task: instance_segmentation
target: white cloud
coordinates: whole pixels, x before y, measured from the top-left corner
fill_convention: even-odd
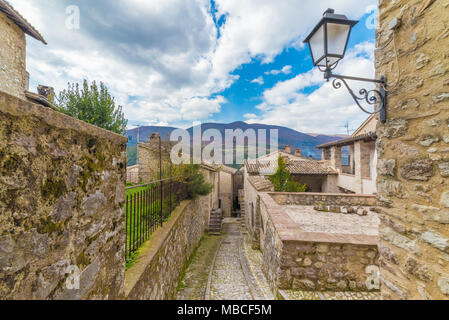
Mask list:
[[[343,126],[348,120],[353,128],[357,127],[369,116],[359,109],[345,87],[337,90],[332,86],[332,82],[324,82],[323,73],[316,68],[304,74],[301,74],[292,79],[277,83],[273,88],[265,90],[263,97],[263,101],[257,108],[262,111],[261,116],[248,117],[250,123],[261,123],[283,125],[304,132],[316,132],[332,134],[343,132]],[[350,50],[334,73],[370,78],[374,78],[374,44],[365,42]],[[373,89],[371,84],[349,81],[350,88],[357,94],[362,87]],[[310,94],[304,93],[305,89],[316,86],[320,87]]]
[[[288,66],[284,66],[281,70],[272,70],[264,73],[267,75],[276,75],[283,74],[287,75],[291,73],[292,73],[292,66],[290,65],[286,65]]]
[[[78,0],[81,16],[81,30],[66,30],[65,25],[65,8],[74,2],[67,0],[10,0],[17,10],[43,33],[49,44],[45,46],[33,40],[28,41],[28,68],[31,74],[31,85],[44,84],[53,86],[58,90],[64,89],[67,82],[80,82],[84,78],[104,81],[119,103],[123,105],[126,116],[133,122],[164,123],[183,126],[190,120],[205,120],[220,112],[224,99],[216,96],[239,79],[232,72],[255,57],[268,64],[287,47],[302,47],[301,41],[314,25],[325,9],[332,7],[352,18],[360,18],[368,5],[376,4],[375,0],[360,0],[320,1],[319,6],[315,0],[216,0],[217,18],[226,15],[226,22],[220,29],[220,37],[210,12],[210,0],[115,0],[113,4],[108,0]],[[292,70],[286,66],[281,72],[288,73]],[[281,99],[277,96],[270,98],[267,91],[267,99]],[[283,120],[271,118],[274,124]]]
[[[251,83],[256,84],[262,85],[264,84],[264,80],[262,76],[259,77],[251,81]]]
[[[248,113],[250,114],[246,114],[245,113],[244,118],[248,119],[252,119],[257,117],[257,115],[253,113]]]

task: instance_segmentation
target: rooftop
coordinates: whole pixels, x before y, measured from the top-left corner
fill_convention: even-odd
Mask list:
[[[302,159],[298,158],[296,159],[288,158],[287,169],[291,174],[314,175],[330,175],[339,174],[335,170],[319,161],[314,160]],[[246,160],[245,165],[249,174],[274,174],[277,169],[277,160],[273,160],[271,161],[267,160],[263,161],[257,160],[255,162]]]
[[[263,177],[259,176],[252,176],[248,177],[248,180],[253,186],[257,191],[270,191],[274,190],[274,186],[273,185],[270,181]]]
[[[375,196],[338,194],[281,193],[271,192],[261,192],[260,195],[263,211],[267,212],[267,218],[271,220],[281,240],[288,241],[352,244],[361,245],[377,246],[379,239],[379,234],[378,230],[380,222],[377,214],[369,209],[376,200]],[[363,217],[356,214],[348,214],[318,211],[313,208],[317,202],[327,205],[357,208],[362,207],[369,213]]]
[[[0,12],[2,12],[10,19],[20,28],[22,29],[24,33],[40,41],[45,44],[47,43],[41,34],[18,12],[5,0],[0,0]]]
[[[313,232],[335,234],[362,235],[377,236],[379,235],[378,229],[379,227],[380,221],[376,213],[369,211],[369,208],[365,208],[368,212],[368,216],[360,216],[356,214],[340,214],[316,211],[312,206],[306,206],[291,205],[283,207],[289,216],[303,232]]]
[[[377,135],[374,133],[371,133],[363,135],[348,138],[333,142],[328,143],[318,146],[317,147],[317,148],[322,149],[339,146],[345,146],[353,144],[354,142],[361,141],[374,141],[377,139]]]

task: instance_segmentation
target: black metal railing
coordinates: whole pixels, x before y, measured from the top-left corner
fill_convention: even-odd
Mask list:
[[[126,248],[126,261],[131,260],[140,247],[150,238],[151,234],[169,218],[173,210],[178,206],[180,202],[186,199],[186,185],[178,178],[171,178],[152,182],[148,184],[131,187],[126,189],[125,212]]]

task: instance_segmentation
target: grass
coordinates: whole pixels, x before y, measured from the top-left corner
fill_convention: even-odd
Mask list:
[[[149,240],[153,231],[161,226],[161,200],[156,200],[151,203],[147,202],[137,203],[135,209],[135,214],[131,202],[125,205],[126,229],[126,233],[127,237],[126,242],[128,250],[131,248],[133,243],[137,243],[140,235],[142,244],[135,244],[139,247]],[[170,206],[170,198],[164,198],[162,205],[162,211],[164,216],[162,218],[163,223],[167,222],[171,217]],[[134,265],[139,254],[139,250],[136,250],[126,257],[127,263],[127,269]],[[172,209],[174,210],[177,204],[177,199],[175,195],[172,195],[171,199]],[[128,191],[133,191],[129,196],[149,188],[148,186],[146,187],[138,188]]]
[[[198,245],[183,267],[179,280],[177,288],[178,292],[182,292],[185,288],[193,289],[189,292],[184,292],[182,296],[184,299],[191,300],[204,299],[204,290],[207,284],[209,273],[209,267],[211,264],[222,238],[221,236],[213,236],[205,233]],[[186,278],[187,273],[189,273],[189,277]]]
[[[132,189],[126,190],[126,196],[130,196],[136,193],[150,189],[151,186],[142,186],[144,187],[139,187]],[[131,187],[130,185],[129,187]]]
[[[183,267],[183,268],[180,274],[179,279],[180,279],[178,283],[177,290],[178,291],[182,290],[182,289],[186,288],[186,285],[184,281],[182,280],[185,278],[188,267],[189,268],[197,254],[199,247],[201,246],[205,239],[205,236],[203,236],[200,240],[198,244],[191,255],[188,260]]]

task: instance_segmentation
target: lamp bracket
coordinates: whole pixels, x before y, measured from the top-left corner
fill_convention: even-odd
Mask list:
[[[325,70],[325,78],[329,81],[330,78],[334,78],[333,83],[332,82],[334,89],[340,89],[344,85],[347,89],[359,108],[364,112],[368,114],[379,114],[382,123],[386,123],[387,98],[386,83],[386,77],[382,76],[380,80],[346,76],[333,74],[331,70]],[[374,83],[379,84],[380,86],[379,90],[375,89],[372,90],[362,89],[359,91],[359,95],[355,94],[353,90],[349,86],[346,80],[350,80]],[[374,112],[371,112],[362,106],[361,102],[363,102],[371,106],[378,105]]]

